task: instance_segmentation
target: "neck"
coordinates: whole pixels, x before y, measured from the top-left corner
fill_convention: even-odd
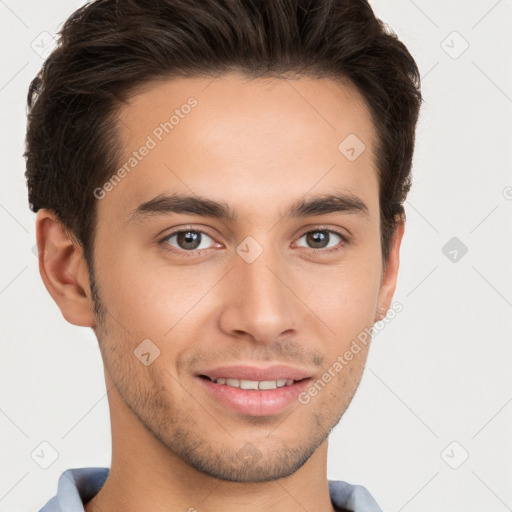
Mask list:
[[[112,387],[109,393],[109,402],[111,413],[112,441],[112,462],[108,477],[99,493],[85,505],[85,512],[113,512],[118,509],[127,512],[168,512],[172,510],[198,511],[213,510],[232,512],[248,509],[254,512],[291,512],[299,509],[331,512],[335,510],[330,500],[327,478],[327,441],[321,444],[305,464],[290,476],[272,481],[260,483],[241,483],[220,480],[198,471],[181,460],[149,432],[145,428],[120,397],[116,388]]]

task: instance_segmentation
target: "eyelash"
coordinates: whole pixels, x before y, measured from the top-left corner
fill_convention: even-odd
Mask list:
[[[159,241],[160,245],[164,246],[164,250],[170,251],[174,254],[182,255],[183,254],[189,257],[201,257],[208,249],[186,251],[184,250],[178,250],[173,248],[167,243],[170,238],[184,232],[191,232],[205,234],[213,240],[213,237],[206,232],[202,230],[190,228],[182,228],[171,233]],[[302,234],[299,239],[310,233],[323,232],[333,233],[341,238],[341,242],[334,247],[335,248],[325,249],[306,248],[310,251],[314,253],[330,254],[335,253],[343,249],[349,242],[347,236],[336,230],[321,227],[317,227]]]

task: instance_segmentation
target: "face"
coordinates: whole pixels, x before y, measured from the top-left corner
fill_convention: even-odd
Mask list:
[[[167,450],[201,472],[223,479],[242,482],[271,480],[292,474],[308,460],[340,419],[355,393],[366,361],[368,344],[362,346],[349,362],[336,366],[358,336],[374,324],[378,306],[389,307],[391,285],[384,289],[379,230],[379,188],[374,160],[375,132],[364,101],[352,87],[328,80],[247,79],[233,73],[219,78],[178,79],[150,84],[131,98],[119,111],[120,138],[124,152],[118,175],[97,192],[98,218],[94,247],[94,281],[100,313],[94,325],[106,369],[124,403]]]

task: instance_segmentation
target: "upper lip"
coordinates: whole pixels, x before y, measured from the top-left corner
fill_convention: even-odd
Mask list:
[[[226,378],[259,381],[270,381],[282,379],[291,379],[297,381],[310,377],[311,375],[308,371],[284,365],[274,365],[263,368],[245,365],[238,365],[234,366],[226,366],[197,372],[198,376],[206,376],[212,380],[220,378]]]

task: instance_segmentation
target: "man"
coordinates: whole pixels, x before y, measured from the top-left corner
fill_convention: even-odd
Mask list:
[[[415,128],[421,101],[417,66],[405,47],[376,17],[363,0],[253,2],[246,0],[200,2],[188,0],[98,0],[76,11],[64,24],[59,43],[30,87],[26,154],[29,201],[36,214],[41,279],[69,323],[94,329],[103,358],[112,429],[111,468],[75,468],[62,473],[57,495],[40,510],[47,512],[167,511],[172,510],[331,511],[335,510],[380,511],[366,487],[327,480],[327,437],[349,405],[364,371],[372,325],[386,316],[395,290],[405,218],[402,204],[409,190]]]

